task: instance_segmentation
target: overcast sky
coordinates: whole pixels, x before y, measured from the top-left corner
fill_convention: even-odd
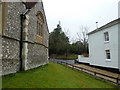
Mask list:
[[[70,38],[74,38],[75,39],[77,35],[75,34],[79,32],[80,32],[80,28],[82,25],[85,26],[89,27],[89,31],[95,30],[96,28],[96,22],[98,22],[98,27],[99,27],[109,22],[118,18],[118,3],[120,0],[43,0],[44,7],[48,24],[49,30],[50,32],[53,31],[54,28],[56,28],[56,24],[57,26],[59,20],[61,21],[61,25],[64,32],[65,31],[69,30],[69,34]]]

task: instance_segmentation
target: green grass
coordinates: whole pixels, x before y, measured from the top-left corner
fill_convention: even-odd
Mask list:
[[[53,63],[49,63],[49,64],[32,70],[24,71],[19,73],[8,75],[3,77],[3,88],[115,88],[116,86],[110,83],[105,82],[102,80],[96,79],[89,75],[78,71],[76,70],[72,70],[71,68],[58,64]]]

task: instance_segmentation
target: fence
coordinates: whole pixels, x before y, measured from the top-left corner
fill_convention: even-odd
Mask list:
[[[72,69],[76,69],[82,71],[91,75],[95,77],[95,78],[99,78],[113,83],[119,85],[120,85],[120,74],[118,74],[118,77],[108,76],[110,75],[105,75],[105,74],[94,71],[90,70],[80,67],[76,66],[72,64],[69,64],[65,62],[61,62],[59,61],[56,63],[60,64],[71,67]]]

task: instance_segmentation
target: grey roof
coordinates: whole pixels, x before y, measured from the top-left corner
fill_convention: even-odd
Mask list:
[[[97,29],[93,31],[88,33],[88,35],[95,33],[102,30],[112,26],[117,24],[120,23],[120,18],[117,19],[106,24]]]

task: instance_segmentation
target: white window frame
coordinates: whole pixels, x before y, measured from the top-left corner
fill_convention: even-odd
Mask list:
[[[109,34],[109,32],[107,31],[105,32],[104,33],[104,39],[105,43],[110,41]]]
[[[110,50],[105,50],[106,61],[111,61],[111,59],[111,54]],[[109,56],[107,56],[108,54]],[[109,57],[110,57],[109,59],[108,57]]]

